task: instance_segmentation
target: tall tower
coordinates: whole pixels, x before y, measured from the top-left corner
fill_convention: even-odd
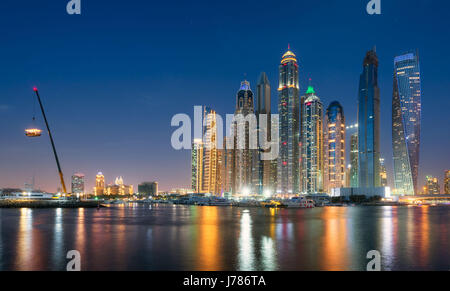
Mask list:
[[[350,138],[350,187],[355,188],[357,188],[359,184],[358,173],[358,154],[359,156],[358,149],[358,134],[357,132],[353,134],[352,134]]]
[[[298,67],[296,55],[292,51],[288,50],[282,57],[281,63],[279,67],[279,85],[278,89],[279,99],[278,107],[279,115],[279,138],[280,144],[279,148],[278,169],[278,187],[277,192],[283,194],[294,194],[299,193],[299,144],[300,140],[299,127],[299,84]]]
[[[254,165],[253,160],[255,156],[255,149],[250,149],[250,138],[252,137],[250,133],[252,125],[256,128],[257,124],[251,125],[251,117],[256,119],[254,115],[254,104],[253,93],[250,88],[250,83],[247,81],[243,81],[237,94],[236,99],[236,107],[235,114],[236,120],[233,125],[234,139],[235,137],[234,146],[235,161],[234,184],[234,189],[233,194],[237,194],[246,195],[250,194],[253,189],[252,184],[252,172]],[[243,138],[240,138],[239,132],[243,132]]]
[[[191,172],[192,190],[196,193],[200,193],[202,192],[203,170],[203,143],[201,139],[194,139],[192,146],[191,157]]]
[[[394,166],[394,193],[398,195],[415,195],[418,189],[417,187],[419,160],[421,115],[421,83],[420,76],[419,57],[417,52],[411,52],[394,58],[394,80],[392,104],[392,135]]]
[[[380,137],[380,91],[378,85],[378,59],[374,48],[366,54],[363,63],[363,71],[360,77],[358,103],[358,149],[359,153],[358,162],[358,171],[359,187],[365,188],[370,187],[380,187],[380,145],[379,141]]]
[[[104,195],[105,193],[105,178],[102,172],[98,172],[98,173],[96,176],[96,185],[94,189],[94,194],[97,195]]]
[[[325,162],[324,173],[324,187],[326,192],[330,193],[332,188],[340,188],[345,186],[345,182],[346,174],[345,176],[346,166],[345,159],[346,155],[345,150],[345,120],[343,108],[338,101],[333,101],[327,109],[325,117],[324,148],[325,148],[324,155]]]
[[[313,87],[309,86],[305,94],[305,98],[302,115],[302,156],[302,192],[310,194],[319,193],[323,191],[324,160],[323,157],[323,107],[319,98],[316,94]]]
[[[204,122],[206,126],[205,128],[206,130],[204,135],[203,146],[203,168],[202,191],[205,192],[215,194],[219,194],[221,190],[220,179],[220,164],[219,159],[220,155],[218,150],[217,129],[217,119],[215,111],[205,107],[204,112]]]
[[[259,147],[262,143],[261,138],[262,131],[266,132],[267,136],[266,140],[271,142],[271,89],[269,81],[266,74],[262,72],[257,86],[256,95],[256,113],[258,134],[258,154],[255,162],[256,166],[256,171],[254,171],[254,177],[253,182],[256,192],[261,195],[265,193],[273,193],[275,189],[273,187],[274,185],[272,180],[272,165],[273,161],[269,160],[262,160],[261,156],[265,151]],[[266,120],[265,124],[260,124],[260,115],[266,115]]]

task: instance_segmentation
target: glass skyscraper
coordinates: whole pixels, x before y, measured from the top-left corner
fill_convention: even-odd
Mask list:
[[[267,135],[267,141],[271,141],[271,87],[267,75],[263,72],[260,76],[256,92],[256,114],[258,129],[258,147],[265,141],[262,137],[263,131],[265,131]],[[264,152],[270,152],[270,150],[263,150],[263,148],[268,148],[264,146],[257,151],[257,155],[254,161],[255,167],[255,171],[253,171],[254,178],[253,179],[253,184],[257,194],[269,193],[273,194],[274,191],[272,177],[273,177],[272,170],[272,165],[273,161],[269,160],[263,160],[261,156]],[[267,117],[265,124],[261,124],[260,119],[260,115],[266,115]]]
[[[359,184],[358,173],[358,133],[355,133],[351,135],[350,140],[350,187],[355,188],[357,188]]]
[[[323,107],[319,98],[316,94],[312,86],[309,86],[305,95],[302,116],[302,164],[302,192],[304,193],[313,194],[323,192],[324,159],[323,158]]]
[[[419,57],[417,52],[411,52],[394,58],[394,79],[392,105],[392,133],[394,168],[394,194],[401,195],[413,195],[417,193],[417,185],[419,161],[421,113],[421,86],[419,62]]]
[[[345,147],[345,120],[343,108],[339,102],[335,101],[331,103],[327,109],[325,117],[324,138],[324,157],[325,161],[324,174],[324,187],[326,192],[330,193],[332,188],[340,188],[345,186],[346,171],[345,156],[346,158]]]
[[[255,163],[253,163],[256,150],[251,148],[251,138],[257,138],[252,131],[253,127],[250,123],[252,115],[254,115],[254,96],[248,81],[243,81],[237,94],[236,99],[235,121],[234,121],[232,129],[234,133],[235,145],[234,149],[235,157],[235,166],[233,194],[238,194],[246,196],[250,194],[254,190],[252,180]],[[255,124],[255,130],[258,125]],[[241,137],[240,131],[243,133]],[[248,116],[250,119],[247,120]],[[240,116],[243,118],[238,118]]]
[[[358,171],[359,187],[363,188],[380,187],[380,145],[379,141],[380,123],[380,91],[378,85],[378,59],[374,48],[366,53],[363,63],[363,71],[360,77],[358,103],[358,149],[359,153],[358,160]]]
[[[296,55],[292,51],[288,50],[282,57],[281,63],[279,67],[279,85],[278,89],[279,99],[278,109],[279,115],[279,140],[280,142],[278,164],[278,175],[277,179],[278,187],[277,192],[281,194],[294,194],[299,193],[299,144],[300,140],[299,125],[299,86],[298,67]]]

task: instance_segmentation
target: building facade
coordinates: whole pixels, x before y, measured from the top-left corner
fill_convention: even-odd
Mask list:
[[[358,187],[364,188],[377,187],[381,187],[380,178],[380,165],[379,163],[380,157],[380,91],[378,85],[378,58],[374,48],[366,54],[363,63],[363,71],[360,77],[358,103],[358,149],[359,153],[358,160],[358,175],[359,183]]]
[[[441,194],[440,193],[440,188],[439,183],[437,178],[432,176],[426,176],[426,184],[424,188],[424,194],[433,195]]]
[[[419,57],[417,53],[412,52],[396,57],[394,61],[394,79],[392,103],[392,136],[394,171],[394,194],[399,195],[415,195],[417,192],[417,185],[419,162],[420,138],[421,114],[421,85],[419,61]]]
[[[202,193],[203,177],[203,143],[201,139],[194,139],[192,144],[191,155],[191,181],[192,189],[194,193]]]
[[[220,174],[219,155],[217,135],[217,115],[215,111],[205,107],[204,112],[204,117],[205,131],[203,143],[203,171],[202,192],[214,194],[219,194],[221,190],[220,179]]]
[[[339,102],[335,101],[328,106],[325,116],[324,137],[324,190],[329,194],[332,188],[340,188],[346,186],[346,164],[345,160],[346,156],[345,147],[345,118],[343,108]]]
[[[106,195],[130,195],[134,194],[133,185],[125,185],[123,181],[123,177],[116,177],[114,184],[111,184],[106,187]]]
[[[299,101],[299,76],[298,65],[296,56],[292,51],[288,50],[282,57],[281,63],[279,67],[279,85],[278,89],[279,101],[278,105],[279,119],[279,150],[277,184],[278,182],[277,192],[280,194],[295,194],[300,192],[299,181],[300,138]]]
[[[244,195],[248,195],[256,192],[253,182],[253,173],[255,170],[256,164],[254,161],[257,151],[257,123],[254,108],[254,97],[248,81],[243,81],[237,94],[236,99],[235,121],[233,123],[232,127],[234,142],[234,177],[233,194]]]
[[[384,158],[380,158],[380,182],[382,187],[387,187],[388,185],[387,176],[387,172],[385,164],[385,162]]]
[[[350,138],[350,156],[349,154],[350,162],[350,187],[353,188],[357,188],[359,184],[358,173],[358,154],[359,156],[358,147],[358,134],[357,132],[353,134],[352,134]]]
[[[323,192],[324,188],[323,180],[324,174],[324,160],[323,155],[324,151],[323,144],[323,106],[313,87],[309,86],[305,94],[302,116],[302,147],[301,151],[302,159],[301,166],[302,164],[302,193],[313,194]]]
[[[263,160],[262,155],[264,153],[269,153],[268,145],[264,144],[267,140],[270,142],[272,138],[271,133],[272,128],[271,113],[271,87],[267,75],[263,72],[260,77],[257,85],[256,96],[256,112],[258,135],[258,147],[257,156],[255,160],[256,165],[256,169],[254,172],[253,184],[257,194],[262,195],[265,193],[273,193],[276,191],[273,179],[273,172],[272,174],[274,160]],[[265,123],[263,125],[264,119],[260,118],[265,115]]]
[[[446,170],[448,171],[445,171],[444,184],[444,189],[446,195],[450,194],[450,170]]]
[[[138,185],[138,192],[140,195],[149,196],[154,196],[158,195],[158,182],[144,182]]]
[[[74,173],[76,174],[72,175],[71,186],[71,190],[72,194],[84,194],[85,192],[85,175],[81,173]]]
[[[94,195],[98,196],[99,195],[104,195],[106,194],[105,187],[105,178],[101,171],[97,173],[99,174],[96,175],[94,191]]]

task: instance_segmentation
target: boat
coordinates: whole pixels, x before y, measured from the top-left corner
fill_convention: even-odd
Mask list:
[[[307,199],[303,197],[294,197],[290,199],[286,199],[281,201],[282,205],[283,205],[288,208],[314,208],[315,206],[314,201],[312,200]]]

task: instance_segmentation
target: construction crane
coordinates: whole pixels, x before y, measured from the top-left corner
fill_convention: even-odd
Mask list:
[[[51,143],[58,170],[62,187],[64,195],[65,194],[67,194],[67,191],[63,176],[63,172],[62,172],[58,156],[56,150],[54,142],[46,116],[42,102],[37,88],[35,86],[33,89],[36,95],[45,123]],[[34,128],[32,129],[26,129],[25,132],[28,137],[37,137],[41,135],[41,130]]]

